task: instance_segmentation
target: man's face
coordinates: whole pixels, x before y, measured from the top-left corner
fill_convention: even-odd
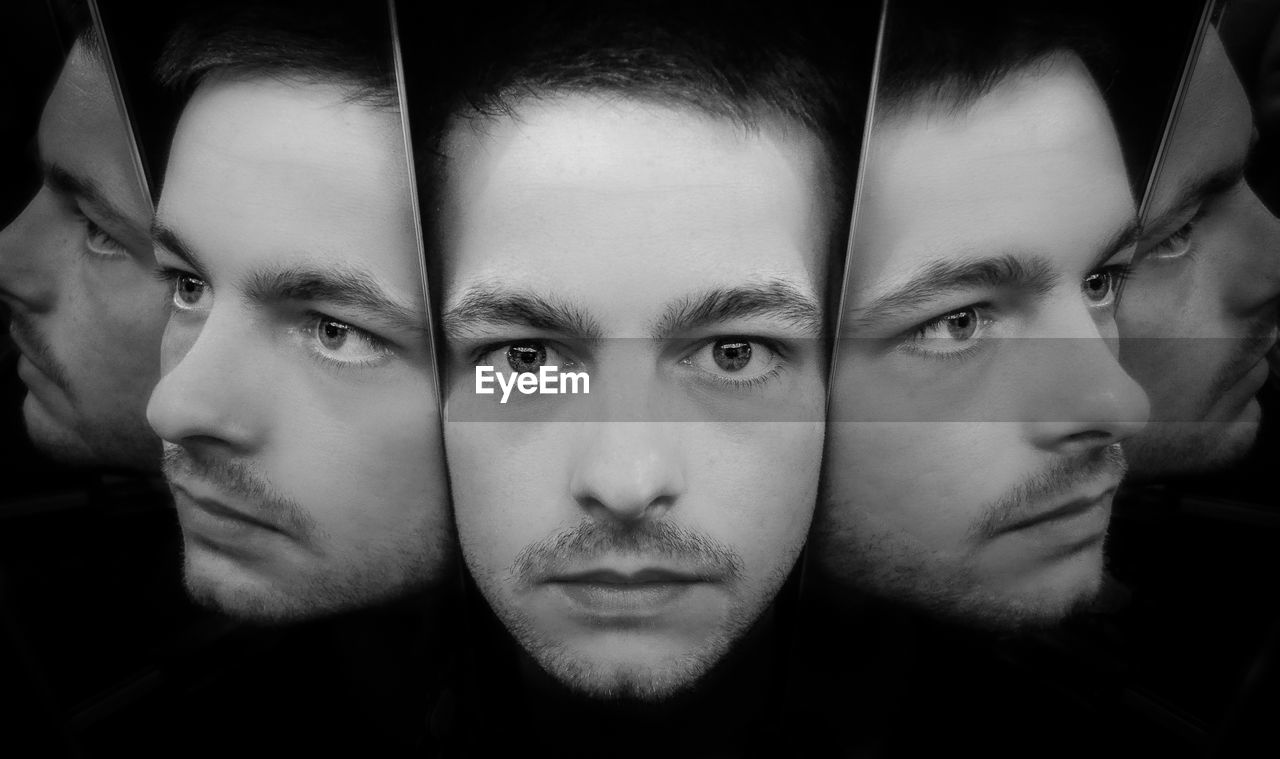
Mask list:
[[[1151,197],[1136,260],[1136,271],[1118,315],[1124,365],[1151,395],[1153,423],[1126,446],[1136,476],[1147,477],[1216,469],[1246,454],[1258,433],[1259,409],[1255,396],[1267,378],[1266,351],[1275,343],[1280,287],[1280,221],[1271,215],[1243,179],[1253,133],[1250,105],[1216,34],[1207,35]]]
[[[756,133],[678,109],[582,96],[523,103],[517,117],[455,126],[445,150],[451,165],[444,219],[444,322],[451,366],[446,437],[463,555],[483,594],[513,635],[542,667],[573,689],[598,695],[657,699],[693,684],[762,613],[793,566],[812,515],[822,445],[824,392],[820,305],[832,208],[827,207],[821,148],[808,134],[764,124]],[[475,392],[475,367],[492,366],[507,376],[546,364],[589,373],[589,395],[513,395],[507,402]]]
[[[45,182],[20,216],[0,233],[0,298],[11,311],[10,335],[22,354],[17,373],[29,390],[22,409],[32,443],[57,459],[75,464],[154,469],[159,465],[160,444],[146,424],[144,409],[159,372],[159,342],[166,318],[165,287],[152,276],[155,264],[148,233],[151,206],[140,186],[121,114],[113,97],[109,75],[100,60],[78,43],[72,50],[44,110],[36,139]]]
[[[891,116],[874,130],[848,277],[849,284],[833,382],[823,500],[813,530],[815,557],[826,574],[871,593],[986,626],[1008,626],[1054,620],[1097,589],[1112,496],[1124,468],[1117,442],[1138,429],[1148,413],[1144,394],[1116,363],[1113,310],[1122,267],[1131,254],[1135,210],[1114,130],[1088,75],[1075,59],[1056,59],[1050,68],[1016,72],[962,113],[922,105]]]
[[[399,116],[348,101],[337,86],[257,79],[243,81],[215,80],[201,86],[184,112],[175,137],[155,229],[158,261],[172,279],[172,313],[162,346],[162,375],[147,416],[165,443],[165,462],[184,535],[186,581],[193,593],[239,616],[279,619],[304,617],[393,597],[431,581],[448,560],[450,535],[432,361]]]

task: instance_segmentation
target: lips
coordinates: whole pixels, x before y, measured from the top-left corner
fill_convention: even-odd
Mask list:
[[[1032,515],[1007,526],[1003,531],[1010,532],[1025,530],[1041,527],[1050,527],[1056,524],[1068,522],[1076,518],[1089,514],[1097,509],[1106,505],[1115,491],[1115,486],[1096,496],[1077,499]]]
[[[211,521],[217,523],[224,523],[224,527],[234,529],[238,525],[242,528],[254,528],[277,532],[282,532],[278,526],[256,517],[249,512],[232,507],[216,499],[196,494],[189,483],[184,485],[170,479],[169,484],[180,498],[175,500],[188,502],[179,504],[179,508],[188,504],[213,519],[201,521]]]
[[[599,568],[561,574],[546,579],[545,584],[559,591],[580,611],[594,617],[640,617],[656,615],[666,607],[677,602],[698,587],[716,580],[698,573],[666,568],[645,567],[632,571],[624,571],[608,568]]]

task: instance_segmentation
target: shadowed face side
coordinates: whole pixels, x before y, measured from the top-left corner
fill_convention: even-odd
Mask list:
[[[45,181],[20,216],[0,233],[0,298],[11,311],[10,335],[21,353],[17,372],[28,390],[22,411],[31,442],[56,459],[73,464],[155,470],[159,466],[160,443],[145,422],[145,405],[159,374],[159,346],[166,319],[166,287],[153,278],[155,264],[148,232],[152,209],[139,181],[125,126],[105,65],[80,42],[73,47],[42,114],[36,141]]]
[[[1268,376],[1267,351],[1275,345],[1280,299],[1280,225],[1245,181],[1246,164],[1254,137],[1253,119],[1248,100],[1216,33],[1207,34],[1150,198],[1133,281],[1119,312],[1124,365],[1151,395],[1153,423],[1126,446],[1137,478],[1205,471],[1223,467],[1247,454],[1258,434],[1260,411],[1256,395]]]

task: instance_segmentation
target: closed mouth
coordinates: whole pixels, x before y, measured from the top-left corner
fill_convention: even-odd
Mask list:
[[[1051,524],[1057,522],[1064,522],[1078,516],[1089,512],[1105,503],[1115,492],[1117,486],[1113,486],[1095,496],[1076,499],[1047,510],[1040,512],[1009,525],[1000,532],[1014,532]]]
[[[597,569],[561,574],[550,577],[544,582],[549,583],[617,586],[619,590],[625,590],[629,585],[638,587],[656,585],[689,584],[713,581],[713,578],[693,573],[661,568],[644,568],[639,570],[628,572],[609,569]]]
[[[216,517],[239,522],[274,532],[283,533],[281,529],[274,524],[260,519],[248,513],[231,507],[215,499],[198,496],[186,487],[170,479],[169,486],[182,494],[198,508]]]

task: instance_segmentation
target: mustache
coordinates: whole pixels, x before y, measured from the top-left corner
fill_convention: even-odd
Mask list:
[[[1067,491],[1086,485],[1106,475],[1121,479],[1127,470],[1127,462],[1119,443],[1115,443],[1082,454],[1059,460],[1044,470],[1022,481],[997,501],[971,531],[976,539],[988,539],[1007,530],[1011,526],[1038,513],[1043,508],[1039,503]]]
[[[709,576],[721,577],[730,582],[741,578],[744,563],[735,551],[707,536],[667,522],[642,521],[633,526],[622,526],[594,521],[586,521],[529,546],[520,552],[509,571],[511,578],[521,584],[533,584],[547,577],[565,573],[582,564],[607,555],[640,555],[665,559]]]
[[[26,314],[14,309],[9,314],[9,332],[17,338],[15,342],[20,352],[59,389],[70,395],[70,380],[67,370],[53,355],[52,345],[42,336]]]
[[[244,505],[252,507],[254,517],[295,535],[310,535],[318,528],[301,504],[281,494],[250,466],[243,462],[209,454],[203,451],[165,442],[162,455],[162,471],[171,484],[176,480],[196,480],[213,486],[219,494],[234,497]]]

